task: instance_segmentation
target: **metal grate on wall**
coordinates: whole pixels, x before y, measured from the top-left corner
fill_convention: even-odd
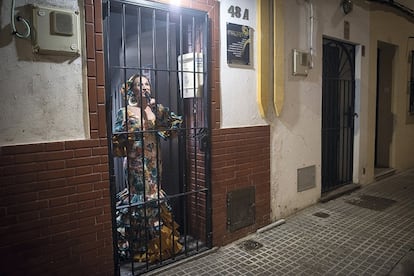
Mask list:
[[[171,10],[170,6],[147,1],[104,1],[104,17],[107,123],[110,142],[111,193],[113,202],[113,234],[116,270],[120,274],[139,274],[195,254],[211,247],[210,158],[209,102],[208,63],[209,19],[206,13],[183,8]]]
[[[313,188],[316,187],[316,169],[315,165],[314,165],[306,167],[297,169],[297,192],[300,192],[308,190]]]

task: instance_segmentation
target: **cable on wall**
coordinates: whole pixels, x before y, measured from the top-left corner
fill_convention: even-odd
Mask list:
[[[30,37],[31,33],[31,28],[29,23],[28,20],[27,20],[20,16],[19,15],[15,17],[15,0],[12,0],[11,11],[11,18],[12,34],[15,35],[20,38],[26,38]],[[16,20],[23,23],[25,27],[26,31],[24,34],[21,33],[17,31],[15,24],[15,20]]]

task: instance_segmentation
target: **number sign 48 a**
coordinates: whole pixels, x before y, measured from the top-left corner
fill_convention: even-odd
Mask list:
[[[244,20],[249,20],[249,11],[246,7],[243,12],[243,16],[242,13],[242,8],[241,8],[238,6],[231,5],[228,9],[228,13],[232,16],[230,17],[242,18]]]

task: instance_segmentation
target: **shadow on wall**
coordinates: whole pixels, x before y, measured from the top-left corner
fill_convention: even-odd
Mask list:
[[[7,25],[0,29],[0,49],[12,44],[14,38],[18,61],[34,61],[39,62],[62,63],[69,61],[69,63],[78,58],[78,56],[56,55],[52,54],[44,55],[37,54],[33,52],[32,42],[33,36],[37,35],[35,30],[32,25],[33,20],[32,17],[32,6],[33,5],[29,4],[24,6],[16,7],[14,15],[17,16],[21,16],[29,21],[31,25],[31,33],[30,37],[26,38],[20,38],[12,34],[12,27],[11,22],[12,18],[10,16],[2,19],[5,21],[9,21]],[[23,23],[16,20],[15,22],[15,26],[18,32],[22,34],[26,32]],[[4,8],[3,4],[3,0],[0,0],[0,14],[2,14]],[[5,8],[11,9],[11,3]],[[11,10],[4,12],[10,14]],[[0,21],[0,25],[4,25],[2,24],[5,23]]]
[[[409,12],[410,8],[408,7],[407,6],[407,11],[397,8],[396,6],[392,6],[392,1],[389,2],[391,3],[375,3],[377,2],[370,0],[373,1],[369,4],[371,4],[370,9],[372,11],[381,11],[393,13],[399,16],[403,17],[407,20],[413,23],[414,23],[414,18],[413,13]]]
[[[11,43],[12,39],[12,37],[11,33],[12,33],[11,29],[11,25],[10,23],[1,28],[0,31],[0,48],[2,48],[6,46]],[[2,14],[3,2],[3,0],[0,0],[0,14]],[[0,17],[0,27],[1,25],[2,27],[4,18]]]

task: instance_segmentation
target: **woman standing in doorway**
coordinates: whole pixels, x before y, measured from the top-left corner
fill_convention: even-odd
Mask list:
[[[117,213],[118,251],[121,258],[129,258],[133,257],[135,261],[147,261],[152,262],[170,257],[179,252],[183,246],[178,242],[179,237],[178,226],[174,221],[171,213],[171,209],[166,201],[164,192],[161,188],[162,162],[159,137],[166,139],[170,137],[174,131],[179,128],[182,122],[182,118],[160,104],[155,104],[155,99],[151,97],[151,84],[147,77],[137,74],[128,79],[126,91],[127,105],[118,111],[115,122],[113,142],[114,154],[124,158],[124,170],[128,186],[117,194]]]

